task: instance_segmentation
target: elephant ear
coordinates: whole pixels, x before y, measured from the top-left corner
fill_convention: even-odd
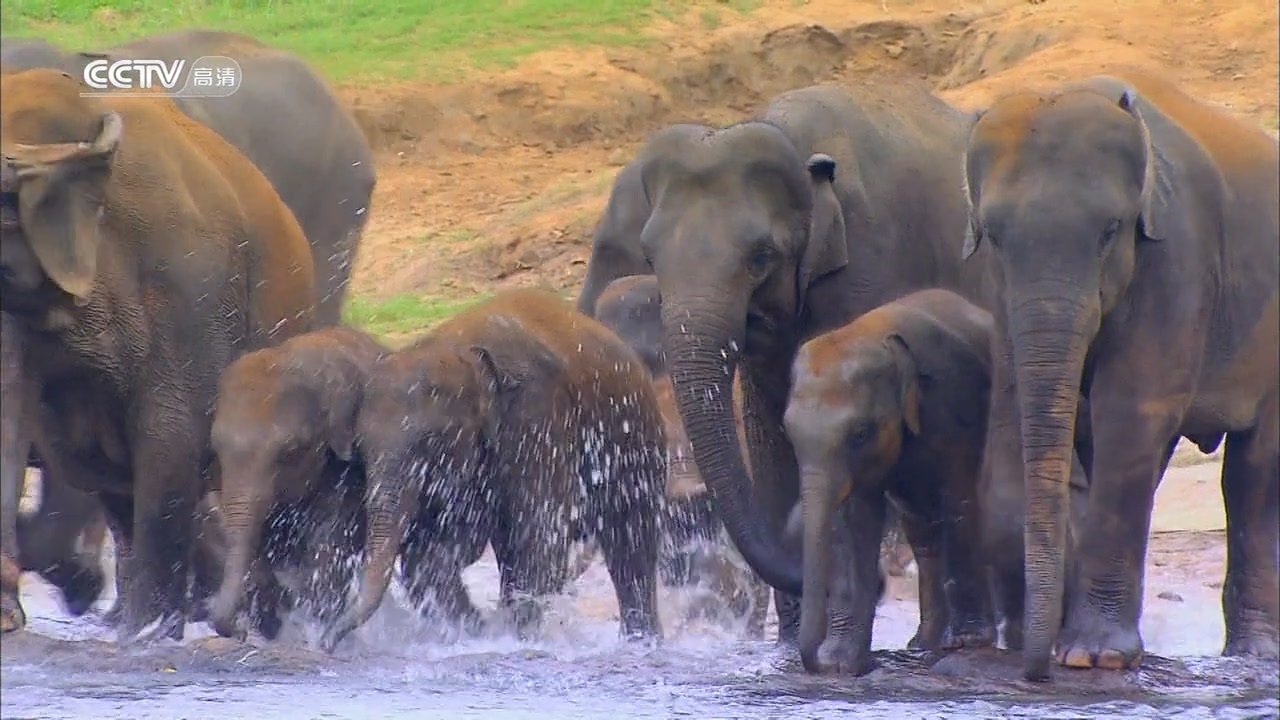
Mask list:
[[[843,209],[834,189],[836,161],[827,154],[816,153],[807,160],[807,167],[812,185],[812,213],[808,240],[799,267],[797,288],[801,307],[810,287],[821,277],[844,268],[848,263],[847,235]]]
[[[921,431],[920,416],[920,396],[917,366],[913,355],[906,341],[900,334],[895,332],[888,335],[884,340],[884,344],[893,356],[899,375],[899,402],[903,417],[903,423],[912,435],[919,435]]]
[[[977,210],[977,198],[969,179],[968,154],[966,150],[965,159],[963,165],[964,197],[967,209],[966,224],[963,240],[961,260],[968,260],[977,250],[982,239],[981,232],[976,214]],[[970,133],[986,113],[986,109],[980,109],[970,114],[969,127]]]
[[[92,290],[96,274],[99,243],[99,225],[110,165],[122,135],[123,123],[118,113],[108,112],[101,117],[99,131],[91,142],[30,145],[16,145],[4,161],[12,168],[17,185],[18,215],[23,234],[46,276],[80,303],[86,302]]]
[[[1140,220],[1142,235],[1149,240],[1164,240],[1167,236],[1168,228],[1173,225],[1174,199],[1171,179],[1169,175],[1169,163],[1151,139],[1151,133],[1138,94],[1128,87],[1121,95],[1118,102],[1119,106],[1134,117],[1138,122],[1145,147],[1146,160],[1141,198]]]

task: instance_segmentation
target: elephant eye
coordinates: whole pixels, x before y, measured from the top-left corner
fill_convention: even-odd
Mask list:
[[[859,449],[866,445],[875,435],[876,428],[873,424],[865,423],[854,428],[849,436],[849,443],[852,448]]]
[[[772,268],[777,256],[777,252],[771,246],[758,246],[753,253],[750,260],[750,268],[753,275],[760,276],[766,273]]]
[[[1120,221],[1114,218],[1107,226],[1100,237],[1099,251],[1104,252],[1108,249],[1116,237],[1120,226]]]

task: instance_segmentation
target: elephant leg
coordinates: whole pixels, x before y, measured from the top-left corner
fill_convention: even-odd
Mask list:
[[[899,518],[918,566],[917,577],[920,621],[917,631],[906,646],[911,649],[942,649],[945,645],[949,619],[945,586],[947,569],[942,554],[944,541],[942,525],[925,516],[910,512],[901,512]]]
[[[747,618],[745,632],[747,638],[755,640],[763,640],[765,635],[765,627],[771,591],[770,587],[752,571],[749,571],[749,587],[751,598],[751,608]]]
[[[448,622],[457,624],[465,633],[476,634],[484,629],[483,617],[474,604],[461,578],[461,571],[478,560],[485,547],[484,539],[470,539],[453,547],[424,533],[410,531],[410,539],[404,546],[401,559],[406,587],[410,602],[426,617],[434,606]]]
[[[991,591],[1004,645],[1008,650],[1020,650],[1023,644],[1025,589],[1024,538],[1025,508],[1025,489],[1021,422],[1011,361],[1012,353],[1006,346],[1005,352],[993,353],[993,371],[989,423],[979,487],[982,545],[989,564]]]
[[[523,640],[532,639],[540,632],[545,598],[562,590],[567,581],[570,527],[568,504],[551,501],[545,490],[549,485],[544,479],[536,478],[524,488],[524,495],[509,503],[499,519],[492,540],[501,578],[501,604],[511,612],[519,637]],[[608,561],[610,551],[608,543],[602,538],[602,549]],[[516,482],[500,482],[501,486],[512,487]]]
[[[1073,579],[1067,586],[1065,621],[1057,643],[1057,660],[1065,666],[1119,669],[1140,665],[1144,647],[1139,631],[1145,558],[1155,489],[1167,446],[1178,424],[1176,415],[1156,416],[1143,412],[1143,407],[1159,405],[1108,391],[1096,380],[1090,404],[1094,447],[1088,506],[1076,546]]]
[[[607,518],[603,524],[605,529],[600,535],[600,548],[614,586],[621,616],[622,633],[628,638],[640,638],[661,636],[661,628],[657,611],[657,534],[653,514],[643,511],[631,500],[617,516]]]
[[[115,549],[115,584],[116,594],[111,607],[102,615],[102,621],[111,626],[116,626],[123,620],[124,606],[124,598],[131,588],[130,575],[130,566],[132,562],[132,501],[130,497],[114,494],[104,493],[99,496],[103,505],[106,522],[111,532]]]
[[[948,648],[989,646],[994,642],[996,631],[992,618],[987,587],[982,574],[983,561],[980,547],[980,534],[976,477],[970,476],[945,483],[940,517],[935,518],[942,530],[943,540],[942,549],[943,588],[947,621],[947,630],[943,645]]]
[[[799,500],[799,470],[793,447],[784,430],[783,421],[789,387],[790,365],[780,375],[780,382],[764,382],[782,395],[778,397],[768,397],[749,371],[743,378],[743,396],[744,431],[750,463],[754,494],[758,505],[766,511],[771,531],[778,537],[782,538],[788,514]],[[779,624],[778,642],[796,646],[799,641],[800,615],[800,598],[774,590],[774,602]]]
[[[124,596],[123,638],[138,639],[150,624],[158,622],[148,636],[181,640],[183,636],[193,544],[193,527],[203,476],[200,465],[203,449],[196,441],[201,421],[173,408],[174,401],[163,388],[152,391],[151,407],[142,409],[140,415],[147,424],[133,450],[133,565],[130,569],[132,591]]]
[[[1280,433],[1275,396],[1262,415],[1262,423],[1250,431],[1228,434],[1222,476],[1222,485],[1227,517],[1228,559],[1222,599],[1226,628],[1224,655],[1251,655],[1274,659],[1280,652],[1280,581],[1278,577],[1280,536]]]

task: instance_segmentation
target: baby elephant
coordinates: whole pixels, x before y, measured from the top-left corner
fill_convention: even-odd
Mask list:
[[[336,616],[350,580],[345,560],[358,552],[363,543],[362,503],[364,488],[364,467],[356,451],[356,421],[364,385],[377,359],[388,351],[364,333],[348,327],[330,327],[292,338],[284,343],[240,356],[221,376],[212,432],[221,483],[220,506],[226,549],[221,585],[210,606],[210,622],[219,635],[244,638],[244,630],[236,624],[250,579],[264,606],[257,608],[259,629],[270,638],[280,629],[276,614],[284,600],[273,573],[301,566],[320,567],[301,591],[325,620],[326,610]]]
[[[990,391],[991,316],[952,292],[934,289],[913,293],[862,315],[849,324],[806,342],[796,358],[785,424],[802,472],[801,504],[791,513],[790,533],[803,533],[803,592],[800,646],[803,664],[808,671],[862,674],[872,669],[870,650],[878,587],[877,561],[889,499],[897,506],[919,568],[920,626],[910,646],[930,649],[991,642],[993,630],[986,603],[985,580],[977,553],[977,494]]]
[[[368,383],[359,423],[361,450],[368,465],[368,531],[359,600],[322,640],[327,652],[376,610],[385,592],[398,552],[411,599],[420,604],[429,592],[463,618],[476,616],[459,574],[491,541],[500,570],[502,605],[514,610],[521,635],[536,629],[541,619],[538,597],[561,590],[566,581],[571,542],[591,534],[597,538],[615,588],[623,631],[630,636],[660,635],[656,604],[657,513],[662,490],[662,420],[641,360],[621,340],[550,292],[516,289],[456,315],[411,346],[381,360]]]

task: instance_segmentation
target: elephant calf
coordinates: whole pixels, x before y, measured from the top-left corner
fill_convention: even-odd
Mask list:
[[[412,345],[380,361],[367,385],[359,421],[360,444],[368,466],[367,505],[369,526],[361,588],[355,607],[324,636],[324,648],[329,651],[376,610],[385,592],[396,555],[403,552],[402,564],[411,598],[420,603],[430,591],[455,613],[476,617],[459,574],[491,541],[501,573],[501,603],[515,610],[518,629],[525,635],[540,623],[539,596],[558,591],[567,579],[570,542],[591,534],[599,541],[618,599],[623,632],[630,636],[660,635],[656,603],[657,512],[662,490],[662,420],[644,367],[635,354],[613,334],[548,291],[510,291],[455,316]]]
[[[802,472],[801,504],[793,510],[789,531],[796,534],[803,519],[803,592],[800,645],[803,664],[808,671],[862,674],[872,669],[870,649],[877,594],[877,556],[882,538],[887,498],[897,505],[919,567],[920,626],[911,646],[935,648],[992,642],[992,634],[978,549],[977,494],[989,399],[991,316],[952,292],[937,289],[918,291],[866,313],[849,324],[806,342],[796,358],[785,424]]]
[[[221,487],[220,508],[226,548],[222,582],[210,610],[210,622],[221,636],[245,636],[236,620],[251,576],[259,594],[274,593],[276,607],[259,608],[259,629],[270,638],[279,630],[279,620],[274,615],[281,602],[274,578],[260,562],[265,555],[274,571],[307,564],[319,569],[301,590],[323,619],[337,616],[350,579],[345,560],[357,553],[363,542],[362,506],[364,469],[356,450],[356,423],[363,386],[377,360],[387,351],[368,335],[348,327],[330,327],[297,336],[282,344],[243,355],[221,375],[211,438],[219,463]]]

